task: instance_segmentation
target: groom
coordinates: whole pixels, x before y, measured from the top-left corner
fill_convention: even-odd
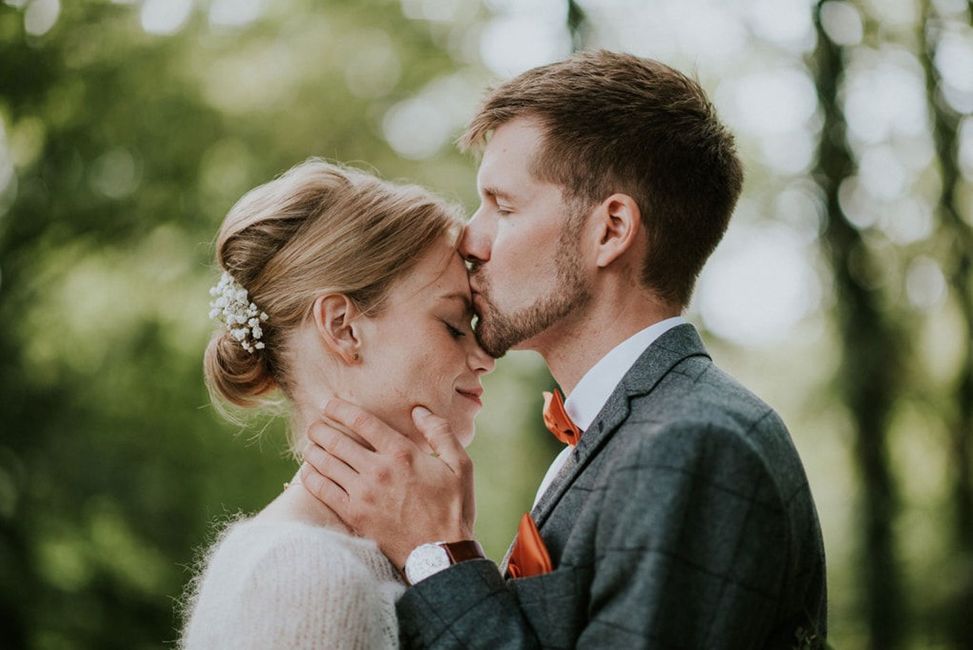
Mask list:
[[[419,406],[413,415],[436,453],[432,456],[354,405],[333,399],[309,435],[314,443],[301,474],[306,487],[361,534],[375,539],[412,584],[397,605],[403,644],[410,647],[456,648],[779,648],[823,646],[826,631],[825,568],[821,532],[804,470],[785,426],[773,410],[714,365],[693,326],[681,318],[699,272],[724,233],[741,188],[742,170],[732,139],[697,82],[656,61],[599,50],[529,71],[491,91],[461,142],[483,153],[477,181],[481,202],[459,245],[469,266],[480,344],[495,357],[515,348],[539,351],[568,398],[549,397],[544,420],[567,445],[546,476],[531,514],[522,521],[509,566],[486,560],[473,538],[473,491],[470,461],[443,421]],[[338,485],[333,467],[341,461],[353,467],[357,478]],[[372,446],[368,449],[342,431],[352,430]]]

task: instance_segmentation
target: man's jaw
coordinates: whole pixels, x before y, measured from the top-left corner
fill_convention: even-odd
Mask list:
[[[477,322],[474,330],[474,334],[480,347],[489,355],[493,358],[496,359],[502,358],[506,352],[506,349],[498,354],[490,345],[485,342],[483,337],[484,331],[489,331],[488,319],[484,318],[484,316],[478,314],[477,318]]]
[[[482,335],[484,330],[488,330],[492,305],[486,294],[477,290],[471,283],[471,297],[473,309],[476,319],[476,323],[474,329],[474,334],[479,345],[492,357],[496,359],[501,358],[505,352],[498,355],[491,351],[489,345],[485,345]]]

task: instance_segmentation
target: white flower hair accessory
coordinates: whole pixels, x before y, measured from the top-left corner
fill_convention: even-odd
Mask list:
[[[265,312],[259,311],[256,305],[248,300],[248,293],[229,273],[224,271],[217,285],[210,289],[210,295],[215,298],[210,303],[210,318],[223,323],[231,336],[239,342],[243,348],[252,354],[255,350],[265,348],[265,344],[260,340],[263,335],[261,323],[267,321],[269,317]]]

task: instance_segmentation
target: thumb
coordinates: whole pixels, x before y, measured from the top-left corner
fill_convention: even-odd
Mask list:
[[[427,441],[435,454],[437,455],[451,467],[454,467],[458,449],[463,450],[453,433],[447,420],[434,414],[428,409],[422,406],[415,406],[412,411],[413,420],[417,428]]]
[[[436,438],[449,433],[449,423],[444,419],[434,414],[427,408],[423,406],[415,406],[412,411],[412,415],[415,425],[431,444],[434,442],[429,437]]]

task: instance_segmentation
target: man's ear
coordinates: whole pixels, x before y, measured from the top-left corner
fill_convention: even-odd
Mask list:
[[[640,210],[635,200],[629,195],[617,193],[606,198],[595,211],[594,215],[598,238],[596,249],[596,262],[599,267],[607,267],[638,244],[643,231]]]
[[[359,364],[361,357],[361,332],[356,318],[361,314],[354,302],[344,294],[327,294],[316,298],[312,308],[312,316],[316,332],[327,350],[350,366]]]

